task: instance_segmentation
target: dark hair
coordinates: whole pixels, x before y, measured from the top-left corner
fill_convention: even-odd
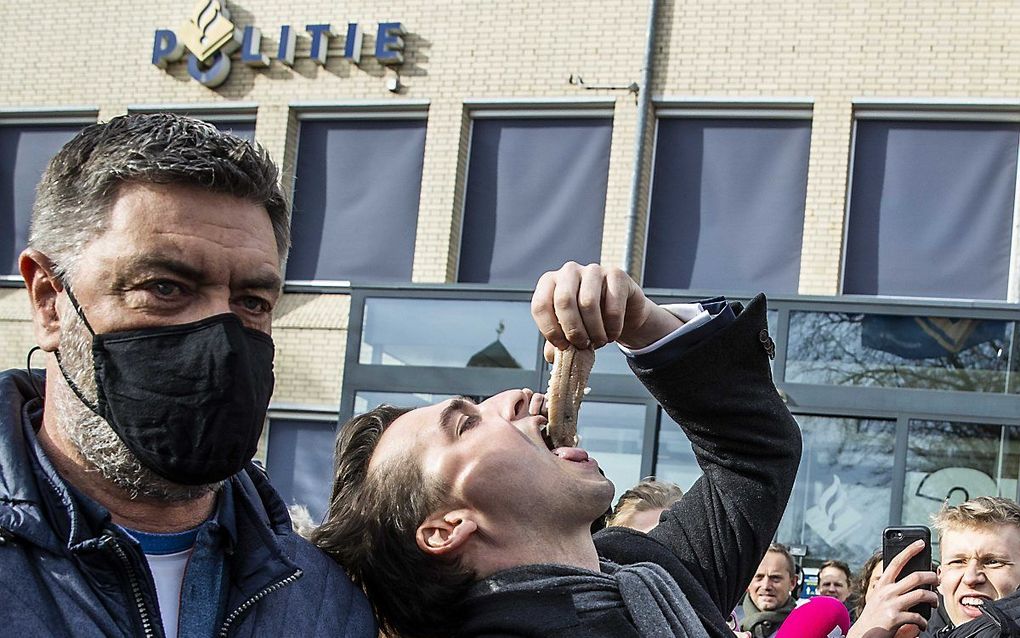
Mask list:
[[[445,560],[426,554],[417,545],[416,532],[419,525],[442,505],[445,486],[425,476],[420,466],[408,453],[369,470],[371,457],[385,429],[397,418],[411,410],[382,405],[341,425],[337,440],[333,488],[326,520],[312,535],[312,541],[346,568],[354,580],[364,588],[385,631],[407,638],[447,635],[453,630],[454,611],[475,579],[473,574],[463,569],[457,560]]]
[[[789,575],[793,578],[796,578],[798,574],[796,564],[787,546],[778,542],[772,542],[766,550],[766,553],[770,552],[777,553],[783,556],[787,562]]]
[[[683,496],[683,490],[672,482],[659,481],[653,476],[641,480],[638,484],[623,493],[615,506],[611,517],[607,522],[607,526],[617,525],[622,526],[624,521],[637,512],[668,508]]]
[[[265,207],[272,225],[281,263],[285,261],[290,242],[289,214],[287,201],[279,185],[279,172],[263,147],[219,130],[210,124],[177,114],[157,113],[126,115],[86,127],[60,150],[48,165],[37,188],[29,244],[52,258],[59,276],[69,276],[87,243],[106,230],[110,209],[122,184],[134,182],[189,185],[255,202]]]
[[[852,587],[853,593],[856,597],[855,610],[857,618],[861,615],[866,603],[866,597],[872,573],[877,566],[882,563],[883,558],[881,550],[879,550],[866,560],[856,577],[852,582]]]
[[[852,583],[853,579],[853,575],[851,569],[847,563],[839,560],[830,560],[823,563],[819,568],[819,574],[826,568],[834,568],[843,572],[846,576],[848,585]]]

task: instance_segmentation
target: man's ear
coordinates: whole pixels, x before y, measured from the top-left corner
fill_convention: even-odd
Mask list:
[[[43,351],[50,352],[57,350],[59,344],[60,318],[56,307],[59,294],[63,289],[63,285],[53,273],[53,264],[46,255],[30,247],[22,252],[19,259],[19,268],[26,285],[32,309],[33,325],[36,342]]]
[[[416,539],[418,547],[427,554],[438,557],[446,556],[462,547],[478,528],[477,523],[471,518],[470,513],[464,510],[434,514],[421,524],[416,531]]]

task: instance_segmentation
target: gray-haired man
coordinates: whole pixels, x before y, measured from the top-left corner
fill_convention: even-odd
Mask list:
[[[211,636],[327,635],[375,637],[376,631],[368,603],[339,567],[293,533],[283,504],[260,470],[251,465],[273,386],[271,316],[281,290],[281,268],[289,243],[288,211],[275,167],[262,149],[195,120],[166,114],[125,116],[87,128],[53,158],[39,185],[29,246],[20,257],[20,269],[27,287],[36,339],[45,356],[46,375],[11,370],[0,375],[0,599],[0,623],[6,636]]]

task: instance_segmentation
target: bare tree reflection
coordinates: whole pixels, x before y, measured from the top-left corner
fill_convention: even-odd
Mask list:
[[[979,320],[949,320],[920,317],[895,317],[857,313],[827,313],[793,312],[791,318],[786,381],[797,382],[865,386],[894,387],[1000,393],[1005,391],[1010,345],[1008,322]],[[906,357],[901,354],[905,346],[896,342],[896,332],[885,333],[877,337],[865,333],[868,317],[902,323],[904,332],[911,329],[911,322],[937,321],[952,322],[958,328],[955,341],[950,338],[939,340],[919,332],[907,336],[918,341],[929,338],[924,354],[938,356]],[[880,347],[868,347],[866,336],[873,342],[881,340]]]

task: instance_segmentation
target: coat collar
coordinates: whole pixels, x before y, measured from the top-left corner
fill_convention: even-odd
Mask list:
[[[112,527],[108,510],[66,483],[49,460],[35,435],[42,418],[42,398],[37,394],[26,370],[0,371],[0,530],[54,554],[87,550],[101,541],[103,531]],[[297,571],[296,565],[287,557],[281,542],[291,534],[290,519],[285,506],[261,469],[249,463],[248,467],[226,481],[218,498],[214,520],[222,531],[233,585],[240,590],[240,595],[250,595],[265,586],[266,582],[283,578]],[[41,371],[33,371],[36,386],[44,387],[45,377]]]

